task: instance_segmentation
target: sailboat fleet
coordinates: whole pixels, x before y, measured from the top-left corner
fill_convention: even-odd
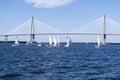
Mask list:
[[[58,35],[56,39],[56,36],[53,36],[49,35],[49,43],[48,47],[56,47],[60,46],[60,39]],[[70,47],[70,46],[72,42],[71,43],[71,38],[67,36],[66,39],[66,45],[65,43],[64,47]],[[100,36],[98,34],[97,39],[97,45],[96,43],[95,48],[100,48],[101,44],[100,43]],[[20,44],[18,40],[18,37],[16,35],[15,43],[11,46],[19,46]],[[31,42],[28,38],[28,42],[27,40],[26,45],[32,44],[34,42]],[[40,42],[36,44],[39,46],[43,46],[42,45]]]
[[[57,40],[55,36],[51,37],[53,36],[49,36],[49,47],[55,47],[60,46],[59,36],[58,35]]]
[[[31,21],[30,34],[29,32],[28,42],[27,40],[26,45],[28,45],[32,44],[33,46],[35,36],[35,32],[34,21],[34,17],[32,17]],[[51,35],[53,36],[49,35],[49,47],[55,47],[60,46],[60,40],[59,36],[56,37],[55,35]],[[104,14],[103,25],[103,44],[106,44],[106,17]],[[66,45],[65,43],[64,47],[70,47],[71,43],[71,38],[67,36],[66,39]],[[97,45],[96,43],[95,48],[100,48],[100,38],[98,34],[97,41]],[[16,37],[15,43],[11,46],[19,46],[19,44],[17,36]],[[38,46],[42,46],[42,44],[41,43],[37,43]],[[7,41],[7,37],[5,34],[5,41]]]
[[[54,36],[49,35],[49,47],[56,47],[60,46],[60,39],[58,35],[57,38]],[[68,37],[66,38],[67,40],[65,47],[69,47],[71,42],[71,39]],[[11,46],[19,46],[20,45],[18,39],[17,35],[15,41],[15,43]],[[26,45],[29,45],[33,43],[34,42],[30,41],[29,37],[26,43]],[[37,46],[42,46],[42,44],[40,43],[36,43],[39,45]]]

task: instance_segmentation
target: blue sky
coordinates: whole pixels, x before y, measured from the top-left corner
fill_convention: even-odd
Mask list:
[[[120,10],[119,12],[120,4],[120,0],[45,0],[47,1],[43,0],[1,0],[0,5],[0,31],[1,31],[0,33],[4,33],[8,31],[9,31],[22,23],[33,16],[37,19],[49,25],[53,26],[53,27],[62,31],[69,31],[69,32],[74,30],[81,26],[90,22],[97,19],[98,18],[103,16],[104,14],[113,19],[117,21],[118,22],[120,22]],[[63,4],[63,1],[67,1],[65,2]],[[40,5],[40,1],[42,2]],[[50,2],[51,4],[51,5],[49,4]]]

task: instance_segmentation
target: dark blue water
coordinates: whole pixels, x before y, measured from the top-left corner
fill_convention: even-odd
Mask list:
[[[72,44],[69,48],[65,48],[63,44],[59,47],[51,47],[51,48],[43,46],[44,47],[39,47],[35,45],[29,46],[24,45],[26,44],[22,44],[18,47],[14,47],[10,46],[13,44],[8,43],[6,44],[0,43],[0,80],[120,80],[120,44],[109,44],[101,46],[101,48],[97,49],[93,46],[95,46],[95,44]]]

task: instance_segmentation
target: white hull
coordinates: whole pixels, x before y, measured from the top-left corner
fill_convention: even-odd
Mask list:
[[[40,43],[38,43],[38,46],[42,46],[42,44]]]
[[[14,44],[11,46],[19,46],[19,44]]]
[[[95,48],[100,48],[100,46],[96,45],[95,44]]]
[[[66,43],[65,47],[69,47],[68,43],[67,45]]]
[[[32,44],[32,42],[27,42],[26,45]]]

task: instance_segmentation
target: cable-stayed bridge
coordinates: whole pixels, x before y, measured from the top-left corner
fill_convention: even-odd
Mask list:
[[[64,36],[69,36],[73,37],[72,39],[77,42],[83,42],[81,41],[86,42],[92,42],[92,41],[95,42],[96,40],[96,35],[100,35],[101,37],[101,42],[106,43],[106,38],[107,40],[107,42],[111,42],[115,43],[111,40],[115,39],[115,41],[119,39],[120,41],[120,24],[109,18],[106,18],[106,16],[99,18],[92,22],[86,25],[82,26],[75,30],[70,32],[62,32],[48,25],[44,24],[44,23],[37,20],[32,17],[32,19],[29,19],[22,24],[18,26],[14,29],[9,32],[0,35],[1,37],[4,36],[4,41],[7,41],[11,39],[16,37],[16,36],[20,37],[24,39],[24,41],[26,41],[28,37],[31,41],[34,41],[38,39],[45,39],[43,40],[47,41],[48,35],[59,35],[63,37]],[[23,40],[21,39],[19,38],[19,40]],[[88,41],[89,39],[90,41]]]

